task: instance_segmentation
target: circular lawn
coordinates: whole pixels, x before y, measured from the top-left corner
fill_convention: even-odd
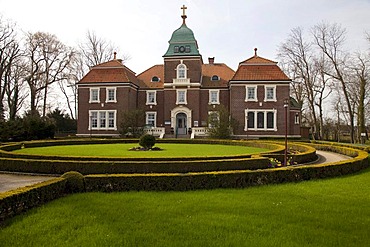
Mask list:
[[[139,145],[132,143],[117,143],[115,144],[99,144],[77,145],[48,146],[44,147],[23,148],[14,151],[15,153],[41,155],[65,156],[84,157],[115,157],[130,158],[143,157],[147,158],[168,157],[209,157],[232,156],[255,154],[262,152],[271,151],[267,149],[254,147],[229,145],[211,144],[189,144],[159,143],[155,146],[163,149],[158,151],[130,151],[130,149]]]

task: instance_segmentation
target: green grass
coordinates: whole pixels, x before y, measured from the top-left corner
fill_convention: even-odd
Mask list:
[[[42,207],[34,209],[7,222],[7,226],[0,230],[0,246],[9,246],[285,246],[369,246],[370,240],[370,168],[358,174],[332,179],[311,181],[293,184],[274,185],[241,189],[222,189],[210,191],[167,192],[90,193],[73,195],[52,202]]]
[[[99,144],[77,145],[52,146],[48,147],[26,148],[13,151],[17,153],[47,155],[72,156],[89,156],[112,157],[195,157],[202,156],[200,157],[220,156],[239,155],[263,152],[269,150],[260,148],[241,146],[224,145],[204,144],[176,144],[160,143],[156,145],[164,150],[158,151],[129,151],[129,149],[139,145],[131,143],[129,144]]]

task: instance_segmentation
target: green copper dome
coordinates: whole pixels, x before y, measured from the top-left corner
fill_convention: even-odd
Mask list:
[[[169,47],[167,51],[164,56],[164,57],[171,56],[189,56],[200,55],[199,52],[197,42],[194,36],[194,34],[192,30],[187,27],[185,23],[183,23],[180,28],[174,31],[169,42]]]

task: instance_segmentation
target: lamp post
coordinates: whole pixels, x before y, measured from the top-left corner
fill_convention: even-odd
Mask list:
[[[289,102],[288,99],[285,99],[284,102],[285,118],[285,144],[284,161],[284,165],[287,166],[287,154],[288,156],[287,151],[288,147],[287,142],[288,124],[288,106]]]

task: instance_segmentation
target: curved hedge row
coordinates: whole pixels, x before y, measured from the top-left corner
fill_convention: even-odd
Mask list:
[[[169,158],[122,158],[88,157],[72,157],[33,155],[29,155],[13,153],[11,151],[22,148],[58,145],[94,144],[117,143],[137,143],[137,140],[131,139],[110,139],[96,140],[38,141],[19,143],[7,145],[0,148],[0,170],[14,172],[23,172],[49,174],[62,174],[69,171],[76,171],[85,174],[106,174],[129,173],[177,173],[200,172],[215,171],[238,170],[247,170],[264,169],[269,167],[269,159],[264,157],[252,158],[250,154],[246,155],[225,156],[215,157],[191,157]],[[224,140],[160,140],[160,143],[183,143],[206,144],[239,145],[266,148],[272,149],[271,152],[276,153],[283,151],[284,147],[278,144],[271,143]]]
[[[311,165],[293,166],[278,168],[259,170],[226,171],[216,172],[189,173],[187,174],[135,174],[91,175],[85,176],[86,188],[87,191],[98,191],[109,192],[113,191],[146,190],[176,190],[181,191],[201,189],[230,188],[241,188],[258,185],[272,184],[290,182],[295,182],[314,179],[326,178],[350,174],[369,167],[368,153],[364,151],[353,149],[347,150],[343,146],[342,152],[348,155],[349,153],[356,156],[352,159],[337,162]],[[320,145],[320,149],[332,150],[337,149],[325,145]]]
[[[41,147],[64,145],[73,145],[96,144],[105,144],[128,143],[137,143],[138,139],[103,139],[81,140],[75,140],[44,141],[35,141],[11,144],[0,147],[0,157],[9,158],[47,160],[90,161],[164,161],[181,161],[204,160],[204,157],[161,157],[157,158],[153,157],[89,157],[64,156],[48,155],[25,154],[11,152],[22,148]],[[261,142],[226,140],[206,140],[202,139],[194,140],[186,140],[170,139],[168,140],[157,140],[157,143],[170,143],[177,144],[175,143],[188,144],[215,144],[224,145],[247,146],[269,149],[272,150],[263,154],[276,153],[280,153],[284,151],[284,146],[275,143]],[[245,154],[247,155],[219,156],[207,157],[207,160],[232,159],[251,158],[251,154]]]

